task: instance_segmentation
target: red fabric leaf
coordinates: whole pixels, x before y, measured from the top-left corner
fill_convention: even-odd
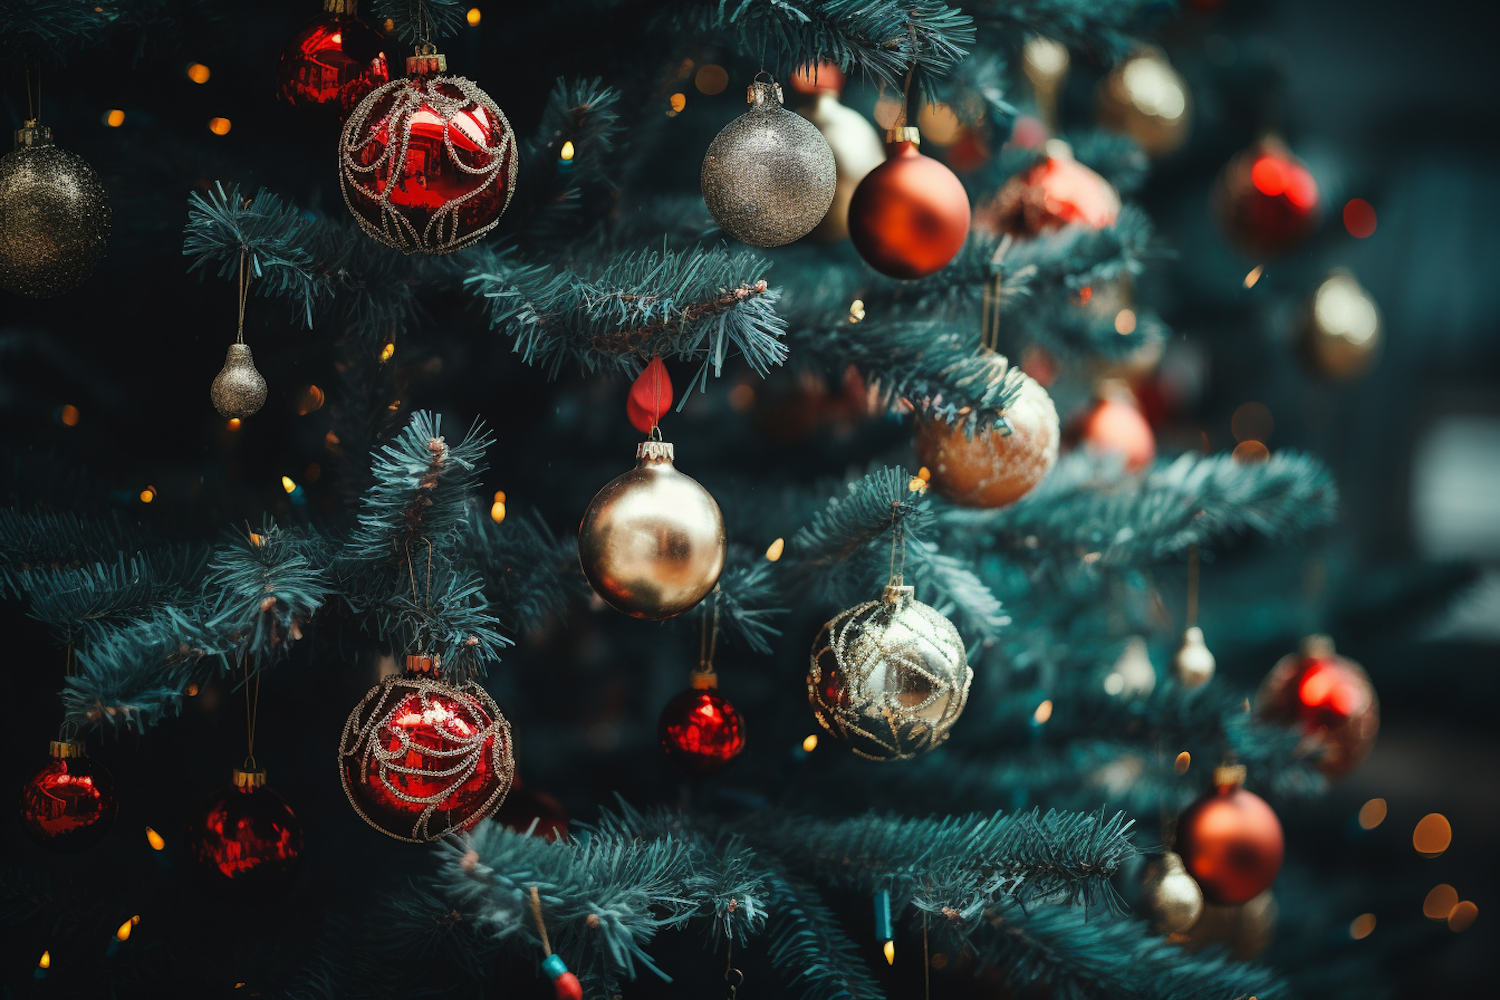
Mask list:
[[[632,425],[643,433],[648,433],[659,421],[661,417],[671,406],[674,398],[671,380],[662,360],[658,357],[653,359],[637,378],[631,388],[627,400],[627,415]]]

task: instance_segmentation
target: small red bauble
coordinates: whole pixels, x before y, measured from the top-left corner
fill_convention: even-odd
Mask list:
[[[660,716],[658,730],[659,740],[671,763],[681,771],[690,775],[704,774],[721,769],[743,750],[745,745],[745,726],[737,709],[725,699],[711,690],[692,688],[678,695],[666,705]]]
[[[1221,905],[1246,903],[1270,887],[1281,867],[1284,854],[1284,836],[1278,817],[1262,798],[1240,787],[1244,768],[1219,768],[1215,773],[1216,789],[1195,801],[1179,818],[1176,833],[1176,850],[1190,874],[1197,880],[1207,901]]]
[[[1121,208],[1120,196],[1103,177],[1059,150],[1057,155],[1050,155],[1027,171],[1008,180],[996,197],[988,217],[995,230],[1022,238],[1033,237],[1076,223],[1099,229],[1114,225]]]
[[[486,691],[473,683],[455,686],[413,672],[413,663],[431,662],[430,658],[412,656],[406,674],[391,675],[370,691],[348,716],[339,755],[342,784],[353,807],[369,823],[394,838],[424,843],[470,827],[495,812],[510,786],[514,772],[510,727]]]
[[[909,280],[931,275],[946,266],[965,244],[971,221],[970,201],[962,184],[947,166],[918,152],[918,130],[909,127],[887,131],[887,159],[868,173],[856,188],[849,206],[849,234],[857,250],[870,267],[890,277]]]
[[[187,839],[189,853],[209,871],[217,874],[237,886],[279,887],[289,883],[299,869],[304,842],[302,826],[285,800],[267,786],[265,770],[234,769],[232,785],[219,791],[209,800],[201,817],[190,826]]]
[[[1127,390],[1101,385],[1099,398],[1081,422],[1081,442],[1087,452],[1101,457],[1112,455],[1122,456],[1128,471],[1139,472],[1151,464],[1156,454],[1154,433]]]
[[[433,74],[395,80],[365,96],[344,125],[340,149],[340,177],[344,200],[363,230],[372,237],[405,253],[443,254],[469,246],[495,227],[514,193],[518,167],[516,140],[505,115],[484,91],[463,77]]]
[[[669,375],[661,358],[657,357],[650,362],[633,383],[627,398],[627,416],[633,426],[642,433],[649,433],[658,423],[662,415],[670,408],[674,398],[673,388]]]
[[[324,0],[324,12],[300,27],[282,50],[277,69],[277,97],[302,112],[327,122],[342,121],[368,93],[388,82],[390,77],[384,36],[356,16],[356,0]]]
[[[53,853],[70,854],[86,850],[101,841],[113,825],[118,809],[112,777],[103,765],[84,755],[84,745],[78,741],[53,741],[50,748],[53,759],[32,775],[22,786],[19,805],[22,826],[37,845]]]
[[[1306,167],[1278,140],[1266,139],[1230,160],[1219,176],[1213,195],[1214,208],[1221,227],[1233,243],[1247,255],[1258,258],[1283,253],[1304,242],[1318,226],[1321,215],[1321,201],[1317,184]]]
[[[987,508],[1005,506],[1019,500],[1043,480],[1057,461],[1060,434],[1056,409],[1046,390],[1032,378],[1024,376],[1019,397],[1004,412],[1012,427],[1009,434],[997,425],[967,434],[963,423],[950,424],[934,417],[917,418],[915,448],[920,462],[930,470],[932,487],[960,506]]]
[[[1309,748],[1321,751],[1318,767],[1328,777],[1342,776],[1363,761],[1373,747],[1380,721],[1378,699],[1368,676],[1359,664],[1335,653],[1332,640],[1325,636],[1309,636],[1298,653],[1281,658],[1262,684],[1256,696],[1257,713],[1264,719],[1285,724],[1301,724]]]
[[[568,813],[559,800],[550,795],[523,784],[518,775],[501,805],[494,815],[496,821],[517,832],[526,833],[552,841],[565,840],[568,836]]]

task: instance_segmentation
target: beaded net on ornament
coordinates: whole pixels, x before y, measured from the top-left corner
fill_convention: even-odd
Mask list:
[[[495,227],[513,196],[518,174],[518,157],[515,136],[504,113],[482,88],[463,77],[436,75],[396,79],[374,90],[361,101],[344,126],[339,151],[341,189],[347,206],[366,234],[405,253],[443,254],[467,247]],[[432,188],[428,173],[434,149],[413,149],[413,119],[429,128],[439,121],[442,126],[441,150],[447,155],[436,169],[455,170],[462,178],[453,195],[437,207],[401,203],[396,194]],[[455,133],[475,148],[466,150],[455,145]]]

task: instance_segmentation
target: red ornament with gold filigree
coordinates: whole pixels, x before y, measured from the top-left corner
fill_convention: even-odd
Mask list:
[[[446,59],[435,52],[425,51],[407,60],[409,77],[390,82],[367,95],[349,117],[342,134],[339,153],[341,187],[346,204],[366,234],[405,253],[444,254],[469,246],[494,228],[514,193],[518,168],[516,141],[506,116],[482,89],[463,77],[445,75]]]
[[[887,159],[868,173],[855,190],[848,209],[848,234],[863,259],[875,270],[890,277],[911,280],[933,274],[947,265],[965,244],[971,221],[971,205],[962,183],[947,166],[918,152],[919,133],[915,127],[888,130],[886,138]]]
[[[1120,456],[1128,472],[1138,472],[1148,467],[1155,458],[1156,450],[1155,435],[1128,388],[1121,381],[1105,379],[1101,381],[1097,389],[1098,397],[1079,425],[1082,446],[1089,453],[1099,457]]]
[[[1304,748],[1318,753],[1318,767],[1328,777],[1339,777],[1363,762],[1372,748],[1380,725],[1379,702],[1370,679],[1359,663],[1336,654],[1331,638],[1317,634],[1304,640],[1300,651],[1281,659],[1262,683],[1256,697],[1257,714],[1268,721],[1300,725],[1305,735]]]
[[[277,888],[288,884],[299,869],[304,845],[303,827],[285,800],[266,785],[266,771],[254,768],[235,768],[231,785],[214,794],[187,834],[188,851],[204,868],[238,887]]]
[[[368,93],[390,81],[385,37],[357,17],[357,0],[323,0],[323,12],[299,28],[282,50],[277,69],[277,97],[313,119],[330,123],[343,120]]]
[[[696,776],[721,769],[743,751],[746,739],[744,722],[737,709],[712,688],[717,684],[712,674],[694,673],[693,687],[672,699],[661,712],[658,729],[659,740],[670,762],[683,773]]]
[[[70,854],[86,850],[101,841],[113,825],[118,809],[112,776],[102,764],[86,756],[83,743],[75,740],[59,740],[51,742],[50,751],[53,759],[28,778],[22,787],[19,805],[22,826],[37,845],[53,853]]]
[[[1241,787],[1246,772],[1242,766],[1216,768],[1214,775],[1215,789],[1195,801],[1179,817],[1176,833],[1176,849],[1187,869],[1201,887],[1206,901],[1217,904],[1240,904],[1251,900],[1270,887],[1282,865],[1284,854],[1284,835],[1277,815],[1263,799]]]
[[[371,825],[397,839],[424,843],[471,827],[497,810],[515,775],[510,728],[491,697],[478,684],[451,685],[435,678],[437,658],[415,655],[407,657],[407,672],[386,678],[366,695],[347,720],[339,750],[341,778],[351,805]]]
[[[1287,252],[1304,242],[1316,229],[1321,219],[1321,198],[1317,184],[1307,167],[1278,139],[1267,138],[1231,159],[1220,174],[1213,193],[1213,206],[1221,227],[1232,242],[1243,252],[1254,259]]]

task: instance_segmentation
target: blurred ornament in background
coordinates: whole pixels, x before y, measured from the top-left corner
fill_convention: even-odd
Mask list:
[[[1120,380],[1106,379],[1098,383],[1095,402],[1080,422],[1080,440],[1085,451],[1097,457],[1120,456],[1124,461],[1126,470],[1133,473],[1142,471],[1150,465],[1156,454],[1155,436],[1127,385]]]
[[[1118,659],[1104,679],[1105,690],[1108,694],[1129,699],[1146,697],[1153,691],[1156,683],[1156,672],[1149,656],[1147,644],[1144,637],[1137,635],[1129,637]]]
[[[387,83],[367,95],[348,118],[341,135],[339,154],[341,188],[346,205],[366,234],[405,253],[445,254],[473,244],[494,228],[515,192],[518,168],[517,142],[504,114],[484,90],[463,77],[445,75],[446,59],[428,44],[407,60],[408,77]]]
[[[1227,948],[1229,958],[1235,961],[1249,961],[1264,952],[1274,940],[1277,924],[1278,906],[1271,890],[1267,889],[1245,903],[1237,905],[1220,905],[1206,902],[1199,918],[1183,935],[1186,947],[1193,952],[1213,946]]]
[[[781,87],[773,81],[755,80],[746,91],[750,110],[725,126],[712,141],[704,157],[699,183],[706,206],[717,224],[737,240],[758,247],[779,247],[807,235],[824,219],[834,199],[838,179],[834,153],[818,128],[809,120],[784,108]]]
[[[299,870],[305,840],[301,824],[285,800],[266,785],[266,771],[253,767],[233,769],[231,785],[212,795],[201,815],[189,827],[187,841],[189,854],[211,872],[216,872],[237,887],[273,890],[287,886]]]
[[[1378,698],[1368,675],[1358,663],[1336,653],[1331,638],[1315,634],[1304,639],[1300,651],[1282,658],[1264,680],[1255,698],[1256,713],[1261,718],[1274,723],[1301,725],[1308,749],[1319,751],[1318,768],[1332,779],[1348,773],[1369,755],[1379,730],[1380,716]]]
[[[553,796],[526,784],[516,775],[504,800],[493,816],[494,820],[517,832],[526,833],[552,841],[567,840],[569,814],[560,801]]]
[[[1019,395],[988,427],[975,428],[963,417],[951,424],[935,416],[919,415],[916,419],[915,447],[920,463],[931,471],[931,485],[941,494],[961,506],[992,508],[1014,503],[1042,482],[1057,461],[1060,438],[1058,415],[1048,392],[1032,378],[1022,374]],[[1004,376],[1008,365],[1001,355],[991,355],[997,362],[997,379]]]
[[[255,367],[250,347],[242,342],[229,345],[224,366],[211,383],[211,401],[220,414],[228,418],[243,419],[253,415],[261,409],[267,397],[267,382]]]
[[[1182,934],[1193,926],[1203,912],[1204,896],[1198,884],[1186,869],[1180,856],[1170,851],[1152,859],[1146,866],[1141,889],[1141,910],[1155,932],[1161,934]]]
[[[943,743],[965,706],[973,675],[961,635],[949,620],[933,608],[914,599],[914,588],[894,583],[886,587],[882,599],[848,609],[824,625],[813,644],[807,681],[809,699],[819,723],[861,757],[882,761],[906,759],[925,753]]]
[[[1070,65],[1070,56],[1067,48],[1062,43],[1040,36],[1033,36],[1025,42],[1022,52],[1022,69],[1032,86],[1040,121],[1047,133],[1055,134],[1057,130],[1057,99]],[[1022,143],[1029,146],[1033,143]]]
[[[1189,691],[1200,687],[1213,678],[1216,667],[1215,658],[1207,646],[1202,629],[1197,626],[1191,626],[1184,630],[1183,636],[1171,660],[1171,669],[1176,682]]]
[[[1076,223],[1099,229],[1114,225],[1121,207],[1120,196],[1102,176],[1075,160],[1067,143],[1050,139],[1045,145],[1046,157],[1029,169],[1011,177],[981,214],[985,224],[994,230],[1021,238],[1030,238]]]
[[[1380,312],[1373,298],[1346,269],[1336,269],[1319,286],[1309,301],[1305,317],[1299,330],[1298,347],[1304,362],[1316,373],[1333,379],[1348,379],[1358,377],[1370,369],[1378,359],[1382,345],[1382,321]]]
[[[15,133],[16,149],[0,158],[0,285],[10,292],[34,298],[48,298],[66,293],[87,279],[105,255],[112,215],[110,200],[96,171],[82,157],[53,145],[51,130],[31,119]]]
[[[831,149],[836,167],[836,182],[834,196],[826,214],[810,234],[815,241],[826,243],[836,242],[849,237],[849,206],[855,190],[864,177],[884,160],[885,152],[880,136],[871,122],[858,112],[842,104],[839,99],[845,82],[844,76],[833,63],[820,63],[814,68],[800,70],[792,76],[790,86],[796,93],[811,97],[812,101],[797,108],[797,113],[808,119],[821,133]]]
[[[634,428],[643,433],[649,433],[671,406],[674,398],[673,387],[664,363],[660,357],[655,357],[642,371],[632,384],[627,397],[627,416]]]
[[[671,764],[684,774],[696,776],[718,771],[744,750],[746,739],[743,718],[731,703],[716,692],[717,681],[713,673],[698,671],[693,674],[693,686],[668,702],[659,716],[658,738]]]
[[[1187,139],[1191,126],[1191,103],[1186,83],[1158,49],[1144,49],[1136,52],[1117,65],[1100,83],[1097,92],[1097,103],[1100,122],[1104,127],[1131,136],[1151,158],[1160,158],[1177,150]]]
[[[431,676],[440,663],[434,656],[408,655],[406,672],[388,676],[366,694],[347,719],[339,749],[340,775],[346,795],[358,814],[372,826],[397,839],[426,843],[471,827],[497,810],[515,774],[510,727],[489,694],[476,683],[452,685]]]
[[[970,202],[962,183],[947,166],[919,152],[920,133],[914,126],[889,129],[886,135],[886,159],[866,175],[856,189],[850,204],[848,225],[851,239],[863,259],[875,270],[890,277],[905,280],[921,278],[941,270],[960,252],[967,237],[971,220]]]
[[[1300,246],[1317,228],[1321,219],[1321,200],[1317,184],[1305,165],[1277,137],[1267,137],[1230,160],[1219,175],[1212,196],[1212,205],[1221,228],[1232,243],[1250,258],[1275,256]]]
[[[1277,815],[1265,801],[1242,787],[1246,769],[1239,766],[1225,766],[1214,770],[1215,789],[1200,797],[1179,816],[1176,833],[1176,849],[1186,868],[1201,887],[1206,902],[1222,905],[1244,904],[1269,888],[1280,870],[1284,855],[1284,835]]]
[[[83,742],[76,740],[57,740],[50,743],[51,760],[25,780],[20,793],[19,812],[22,828],[39,847],[56,854],[78,853],[99,843],[111,829],[119,809],[111,774],[102,764],[88,757]]]
[[[675,469],[673,445],[660,441],[645,441],[637,447],[638,466],[608,483],[591,501],[581,521],[579,532],[579,558],[585,575],[595,592],[610,606],[633,617],[657,620],[680,615],[700,602],[714,588],[726,558],[726,536],[722,512],[711,494],[694,480]]]
[[[343,121],[367,94],[390,81],[389,67],[385,53],[386,38],[357,17],[357,0],[323,0],[323,12],[301,26],[285,45],[278,60],[276,88],[278,98],[311,119],[326,124]]]

